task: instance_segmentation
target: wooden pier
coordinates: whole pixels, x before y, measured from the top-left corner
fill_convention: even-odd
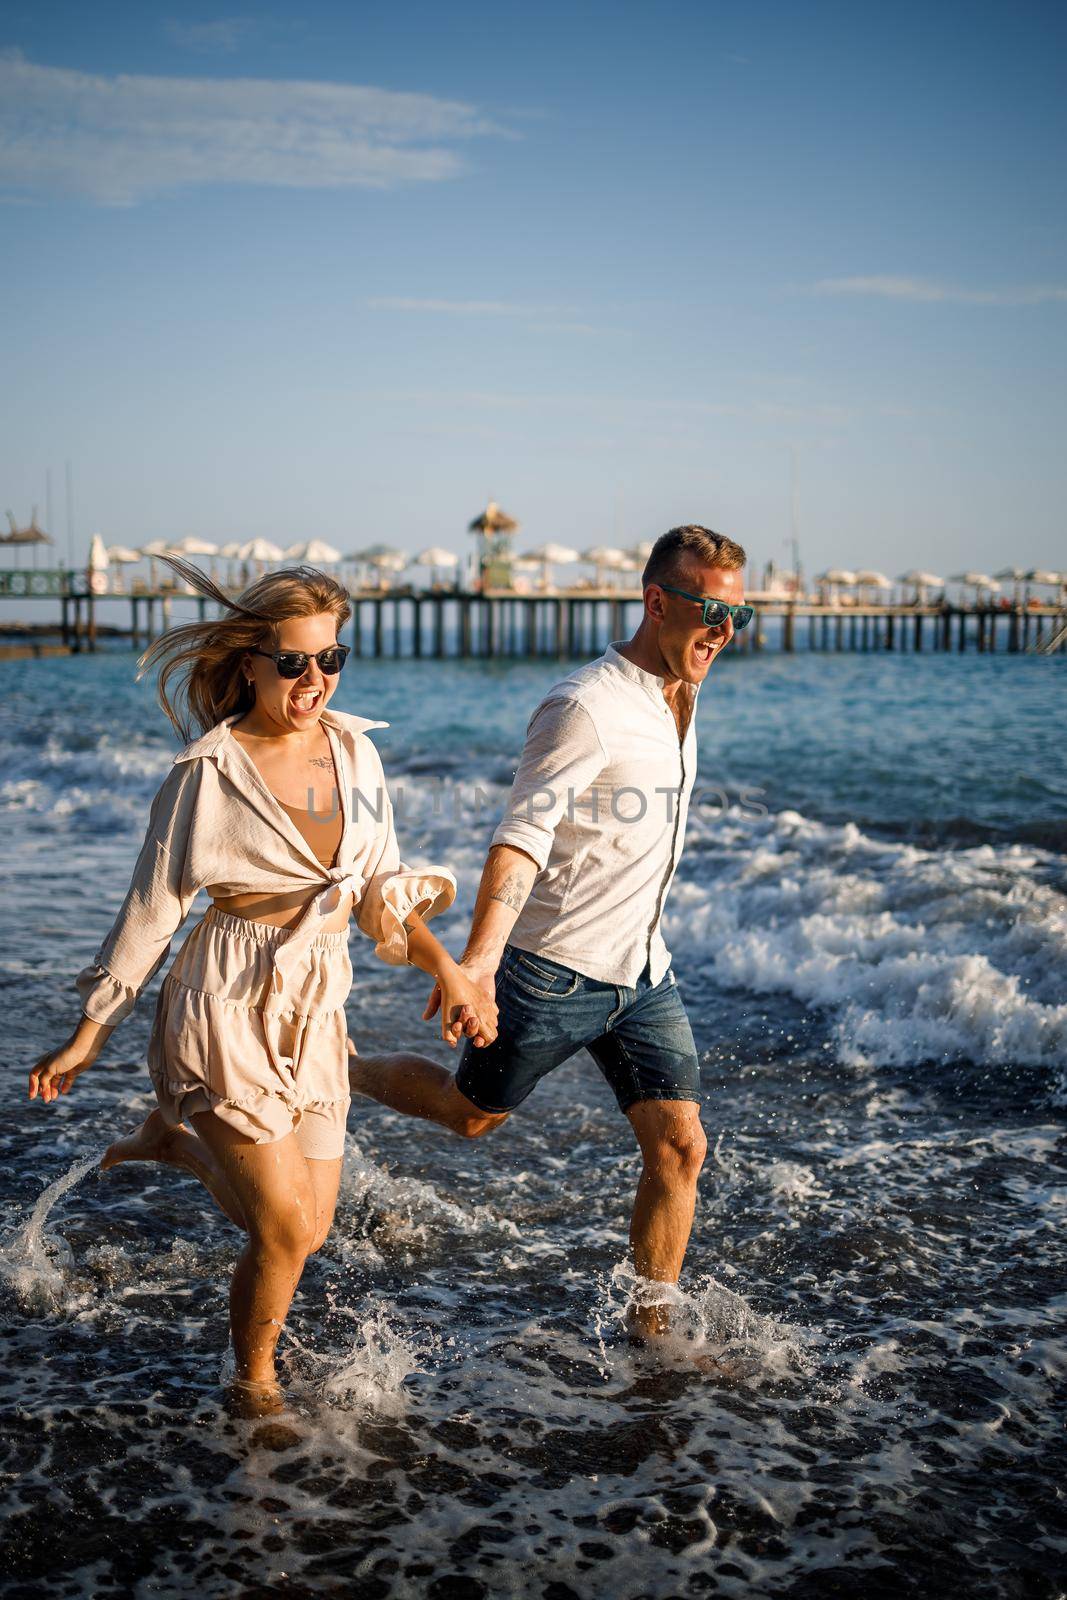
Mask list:
[[[496,589],[479,593],[399,589],[352,592],[348,641],[357,657],[377,659],[588,659],[600,654],[609,642],[631,636],[641,616],[641,594],[636,591],[568,591],[528,594]],[[756,597],[753,622],[737,635],[731,649],[746,654],[774,648],[785,652],[1047,652],[1067,646],[1067,609],[1053,605],[967,608],[875,605],[827,606]],[[0,599],[58,601],[59,623],[0,627],[0,635],[20,643],[0,648],[0,655],[95,651],[102,639],[125,639],[138,650],[172,625],[175,605],[201,618],[215,613],[212,601],[175,589],[118,593],[92,593],[82,573],[28,570],[0,573]],[[116,607],[126,609],[126,626],[110,621]]]

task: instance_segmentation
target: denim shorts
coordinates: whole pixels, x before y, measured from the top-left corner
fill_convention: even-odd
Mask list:
[[[539,1080],[584,1047],[592,1054],[624,1113],[640,1100],[700,1101],[699,1064],[689,1021],[671,970],[654,986],[647,965],[634,988],[596,980],[549,959],[508,944],[495,977],[499,1032],[493,1044],[478,1049],[466,1038],[455,1081],[462,1095],[487,1113],[509,1113],[528,1097]]]

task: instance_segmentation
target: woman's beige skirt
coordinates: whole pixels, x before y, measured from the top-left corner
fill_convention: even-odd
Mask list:
[[[291,931],[228,914],[212,907],[186,938],[160,990],[148,1056],[149,1069],[163,1116],[173,1126],[198,1112],[210,1110],[238,1132],[257,1143],[273,1142],[295,1132],[305,1155],[315,1160],[342,1157],[349,1102],[344,1004],[352,984],[347,930],[320,935],[312,944],[284,994],[270,997],[274,956]]]

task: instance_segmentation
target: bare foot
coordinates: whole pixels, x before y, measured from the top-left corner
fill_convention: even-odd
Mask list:
[[[247,1231],[237,1197],[197,1136],[183,1124],[175,1127],[165,1122],[161,1110],[155,1109],[134,1133],[112,1143],[105,1152],[100,1164],[102,1172],[126,1162],[158,1162],[187,1170],[202,1182],[224,1213],[237,1227]]]
[[[243,1380],[234,1380],[225,1391],[224,1402],[228,1413],[235,1418],[248,1420],[277,1415],[283,1411],[285,1406],[284,1392],[276,1380],[261,1381]]]
[[[186,1128],[175,1129],[166,1123],[159,1109],[153,1111],[139,1128],[132,1134],[113,1142],[105,1152],[100,1163],[101,1171],[129,1161],[157,1161],[180,1165],[181,1161],[175,1159],[174,1147],[176,1134],[184,1133],[188,1139],[195,1137]]]
[[[663,1336],[670,1331],[669,1307],[665,1302],[647,1305],[631,1304],[627,1307],[625,1320],[627,1333],[632,1343],[645,1344]]]

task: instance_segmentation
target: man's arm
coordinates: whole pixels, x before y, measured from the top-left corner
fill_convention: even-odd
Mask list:
[[[492,979],[516,919],[527,899],[540,867],[532,857],[517,847],[501,844],[491,846],[485,863],[474,910],[470,933],[461,960],[465,968],[479,981],[485,976]]]
[[[462,968],[488,996],[495,999],[494,977],[506,942],[539,874],[548,864],[558,823],[602,772],[608,758],[592,718],[583,707],[567,697],[553,696],[542,703],[532,716],[506,813],[495,831],[481,879],[468,941],[461,962]],[[463,1029],[478,1046],[486,1042],[472,1022]],[[433,991],[424,1017],[432,1017],[440,1001],[439,991]]]
[[[540,869],[537,862],[517,848],[505,844],[490,847],[482,874],[469,937],[458,968],[480,993],[480,999],[460,1012],[453,1012],[452,1035],[456,1039],[466,1033],[478,1048],[490,1043],[496,1032],[495,975],[507,939]],[[423,1015],[426,1021],[434,1016],[442,1000],[441,980],[439,976]],[[492,1024],[492,1035],[480,1019],[484,1012]],[[486,999],[493,1003],[490,1010],[484,1003]]]

